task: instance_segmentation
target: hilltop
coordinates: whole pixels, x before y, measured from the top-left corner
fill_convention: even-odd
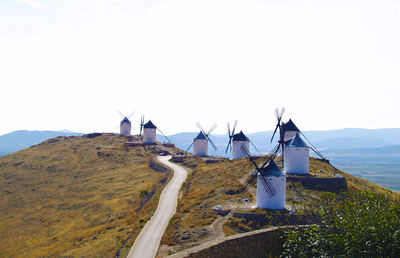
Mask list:
[[[135,138],[109,134],[91,134],[93,135],[54,138],[24,150],[0,158],[0,256],[7,257],[72,256],[99,257],[113,257],[122,246],[129,248],[145,222],[150,218],[156,207],[158,196],[168,180],[169,174],[155,171],[148,166],[153,157],[166,149],[160,145],[147,147],[125,148],[123,143]],[[168,150],[174,151],[173,147]]]
[[[400,191],[400,163],[398,158],[400,155],[400,129],[395,128],[377,129],[345,128],[345,129],[321,131],[304,131],[305,136],[325,155],[339,168],[359,177],[369,180],[393,190]],[[25,131],[17,131],[0,136],[0,156],[6,155],[41,142],[45,140],[59,136],[63,136],[82,135],[68,130],[56,131]],[[275,141],[270,145],[268,139],[272,136],[272,131],[252,133],[247,135],[257,147],[261,153],[267,154],[277,142]],[[183,150],[188,148],[197,132],[185,132],[168,136],[177,147]],[[218,147],[217,151],[211,148],[209,150],[209,155],[217,155],[221,157],[226,157],[225,149],[227,142],[227,136],[224,134],[216,134],[211,137]],[[163,135],[157,135],[157,139],[161,142],[166,140]],[[251,152],[260,155],[252,146]]]
[[[111,134],[90,134],[90,135],[53,138],[37,145],[0,158],[0,256],[65,256],[110,257],[119,254],[124,257],[143,226],[153,213],[158,203],[158,197],[171,175],[164,171],[158,172],[150,167],[151,160],[161,152],[173,154],[182,150],[160,144],[144,148],[140,145],[127,147],[123,144],[128,141],[139,141],[138,136],[123,136]],[[212,209],[216,205],[221,205],[223,210],[267,214],[265,210],[253,209],[255,201],[255,185],[251,186],[248,191],[240,192],[244,182],[253,169],[252,165],[244,158],[233,161],[225,158],[204,158],[188,156],[181,165],[189,169],[189,176],[182,188],[176,214],[172,219],[163,237],[160,254],[166,254],[170,249],[174,252],[205,242],[222,235],[230,235],[270,226],[250,222],[230,216],[221,216]],[[342,171],[334,169],[327,164],[312,157],[310,164],[311,174],[316,177],[333,177],[338,174],[346,178],[349,192],[368,190],[388,193],[398,199],[397,194],[363,179],[352,176]],[[307,187],[300,182],[287,182],[287,203],[289,207],[294,206],[301,212],[307,212],[307,206],[327,190],[320,187],[316,189]],[[266,156],[257,157],[260,163]],[[243,202],[244,197],[250,200],[248,204]],[[279,157],[276,162],[281,166]]]

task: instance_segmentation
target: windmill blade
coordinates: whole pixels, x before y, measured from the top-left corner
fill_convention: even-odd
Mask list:
[[[198,121],[196,124],[201,131],[202,132],[205,134],[205,132],[203,128],[202,127]]]
[[[186,154],[192,146],[194,144],[194,140],[190,145],[185,152],[185,156]]]
[[[206,134],[208,137],[209,133],[210,135],[211,133],[217,126],[217,124],[214,124]]]
[[[250,178],[246,183],[244,187],[243,187],[241,191],[243,191],[247,189],[250,184],[252,184],[252,183],[256,177],[258,172],[257,171],[254,173],[252,173]]]
[[[232,135],[233,137],[237,124],[238,121],[236,119],[235,121],[232,132]]]
[[[125,116],[120,112],[121,111],[117,109],[118,115],[119,113],[124,120]]]
[[[262,153],[256,148],[256,147],[252,141],[250,139],[250,142],[254,149],[260,154]]]
[[[279,150],[280,144],[277,144],[271,151],[268,155],[268,159],[265,161],[261,167],[262,168],[264,168],[269,162],[275,158],[277,153]]]
[[[281,111],[279,116],[281,120],[282,118],[282,117],[285,111],[285,108],[283,107],[282,106]]]
[[[230,136],[229,139],[228,145],[227,145],[225,153],[227,153],[229,148],[230,148],[231,151],[232,149],[232,136]]]
[[[225,153],[227,153],[229,148],[230,146],[231,148],[231,139],[230,139],[226,148]]]
[[[271,190],[267,184],[266,180],[262,177],[261,177],[262,179],[260,181],[264,188],[266,193],[267,193],[270,198],[272,197],[272,193]]]
[[[266,180],[263,175],[260,176],[261,180],[260,180],[264,187],[269,197],[271,198],[275,196],[277,192],[275,188],[274,187],[271,182],[268,181],[270,180]]]
[[[134,111],[126,118],[130,119],[136,112],[137,111]]]
[[[312,144],[306,136],[300,131],[301,134],[311,146],[310,148],[319,156],[323,159],[325,160],[327,159],[323,157],[322,153],[318,151],[316,147]]]
[[[273,140],[279,126],[279,123],[275,128],[275,129],[271,138],[270,142],[271,144]]]
[[[217,147],[214,143],[207,134],[206,137],[211,144],[215,151],[216,149],[217,151]]]
[[[258,172],[260,169],[257,164],[251,156],[249,152],[247,150],[242,144],[241,146],[241,150],[244,151],[242,152],[246,154],[248,158],[255,166]]]
[[[142,134],[144,123],[144,115],[141,116],[140,131],[140,137]]]
[[[157,130],[167,139],[169,143],[171,143],[170,139],[157,127]]]
[[[227,153],[229,148],[230,146],[231,148],[231,145],[233,134],[231,134],[229,125],[229,121],[227,125],[228,131],[228,133],[229,141],[227,145],[225,153]]]

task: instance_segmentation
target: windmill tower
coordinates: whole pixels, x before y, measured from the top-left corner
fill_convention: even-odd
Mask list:
[[[157,130],[167,139],[169,143],[171,142],[167,136],[158,128],[153,124],[151,120],[150,120],[146,123],[144,125],[142,121],[140,130],[141,132],[143,128],[143,143],[146,144],[156,144],[156,132]]]
[[[284,151],[284,157],[285,155],[284,164],[284,169],[285,173],[290,174],[309,174],[309,152],[310,148],[308,146],[301,138],[299,134],[296,134],[292,140],[286,144]]]
[[[157,128],[150,120],[145,124],[143,126],[143,143],[146,144],[155,144],[156,142],[156,132]]]
[[[256,147],[255,146],[245,134],[241,131],[240,132],[240,133],[235,134],[236,124],[237,126],[237,121],[235,121],[233,128],[231,133],[229,123],[228,124],[228,131],[229,141],[225,152],[227,153],[229,148],[231,149],[232,153],[232,159],[236,159],[244,157],[246,157],[246,153],[247,152],[249,152],[250,142],[254,148],[258,151]],[[242,149],[242,145],[246,151],[245,153]]]
[[[133,116],[135,112],[132,113],[128,116],[124,116],[118,109],[117,111],[121,116],[123,119],[120,123],[119,128],[120,126],[120,134],[123,135],[131,135],[131,123],[129,119]]]
[[[257,178],[257,192],[256,203],[257,207],[261,208],[276,209],[286,209],[286,176],[279,168],[274,161],[275,156],[279,149],[279,146],[275,147],[272,155],[270,155],[266,162],[260,167],[257,164],[247,151],[246,154],[255,167],[254,171],[247,183],[245,188],[252,182]],[[244,148],[241,149],[245,152]]]
[[[241,158],[246,156],[245,152],[241,149],[242,145],[246,150],[247,151],[249,151],[250,141],[248,137],[244,135],[244,134],[241,130],[240,133],[233,135],[232,140],[233,138],[232,149],[232,159],[236,159]]]
[[[212,127],[210,129],[207,133],[204,131],[199,123],[197,123],[198,128],[199,126],[200,131],[198,135],[194,138],[192,144],[187,148],[186,153],[191,147],[193,144],[193,154],[196,156],[200,156],[204,157],[208,155],[208,142],[210,142],[212,146],[216,151],[218,149],[217,148],[209,136],[214,129],[216,128],[216,124]]]

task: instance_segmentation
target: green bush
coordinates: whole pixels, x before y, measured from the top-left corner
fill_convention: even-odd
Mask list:
[[[332,194],[323,195],[320,201],[314,205],[313,210],[316,215],[321,218],[321,224],[308,227],[303,229],[286,231],[286,238],[284,246],[283,257],[400,257],[400,202],[395,201],[388,196],[383,194],[368,192],[360,192],[351,195],[343,194],[338,195]]]

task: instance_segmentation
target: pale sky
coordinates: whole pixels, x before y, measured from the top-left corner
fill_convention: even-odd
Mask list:
[[[53,130],[68,129],[80,132],[115,132],[120,120],[117,108],[125,115],[137,110],[132,122],[137,132],[141,113],[148,117],[167,134],[197,130],[195,124],[198,120],[206,129],[218,122],[217,133],[225,133],[227,121],[239,120],[238,128],[248,132],[272,130],[275,124],[274,109],[282,106],[286,107],[285,120],[291,117],[302,130],[323,130],[350,127],[373,128],[400,127],[400,1],[336,0],[332,1],[258,0],[54,0],[0,0],[0,105],[1,113],[0,134],[22,129],[33,130]]]

